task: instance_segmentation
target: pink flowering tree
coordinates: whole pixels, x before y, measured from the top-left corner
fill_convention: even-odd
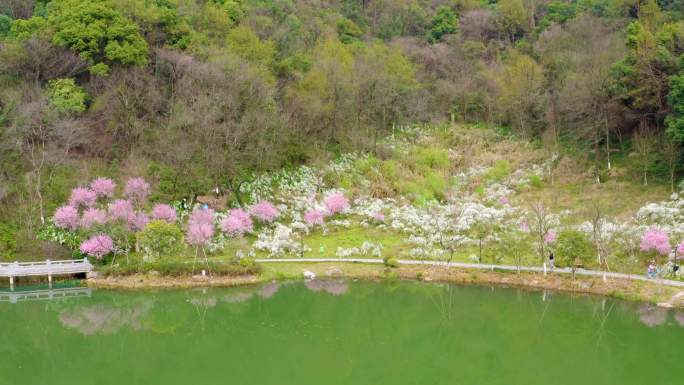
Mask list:
[[[155,220],[161,220],[165,221],[169,223],[176,223],[177,219],[177,213],[175,209],[169,205],[165,204],[156,204],[153,208],[151,213],[151,217]]]
[[[116,183],[110,179],[106,178],[98,178],[93,180],[90,185],[90,189],[96,194],[98,198],[112,198],[114,195],[114,191],[116,187]]]
[[[137,177],[133,178],[130,178],[125,185],[124,192],[127,198],[135,204],[140,205],[144,203],[149,195],[151,191],[150,186],[142,177]]]
[[[300,257],[304,257],[304,237],[309,231],[317,226],[323,226],[325,223],[325,215],[327,214],[322,211],[315,209],[309,209],[303,216],[304,222],[305,223],[298,227],[297,226],[293,227],[299,232],[300,236]]]
[[[85,208],[92,207],[96,204],[97,200],[97,194],[89,188],[77,187],[72,190],[69,200],[69,205],[76,208]]]
[[[134,212],[133,205],[130,201],[122,199],[117,199],[110,203],[107,208],[107,213],[109,218],[114,221],[121,220],[127,221],[130,215]]]
[[[345,196],[341,193],[336,192],[330,194],[324,199],[324,203],[327,209],[329,215],[335,215],[343,212],[349,208],[349,202]]]
[[[95,226],[99,226],[103,225],[107,223],[107,214],[104,210],[97,208],[87,208],[81,217],[80,224],[82,229],[89,229]]]
[[[651,228],[646,231],[643,236],[640,245],[640,250],[644,252],[655,252],[656,256],[664,256],[669,254],[672,250],[670,243],[669,238],[666,232],[656,228]]]
[[[222,231],[227,234],[234,237],[241,236],[253,230],[253,223],[249,214],[245,211],[241,209],[231,209],[227,217],[222,220],[220,226]]]
[[[128,215],[127,222],[129,230],[136,233],[142,231],[149,222],[149,217],[143,212],[133,212]]]
[[[78,211],[75,207],[68,205],[59,207],[55,212],[53,216],[53,221],[56,226],[63,229],[70,230],[74,230],[78,229],[80,219]]]
[[[97,259],[97,260],[101,260],[107,255],[114,252],[114,244],[113,240],[109,236],[102,234],[97,235],[93,236],[81,243],[79,250],[84,254]],[[114,263],[114,258],[111,262]]]
[[[312,209],[307,211],[304,215],[304,222],[311,227],[320,226],[324,224],[324,217],[325,217],[324,213],[320,211],[315,209]]]
[[[251,214],[259,221],[263,223],[271,223],[278,217],[279,213],[277,207],[268,201],[262,201],[252,206],[251,210]]]
[[[544,243],[547,245],[554,243],[557,239],[557,235],[556,231],[552,230],[549,230],[544,237]]]
[[[209,266],[208,259],[206,253],[206,248],[210,243],[214,235],[215,230],[214,225],[215,211],[209,208],[197,208],[189,215],[188,225],[185,239],[188,244],[195,247],[195,257],[193,263],[193,273],[200,249],[205,259],[205,263]]]

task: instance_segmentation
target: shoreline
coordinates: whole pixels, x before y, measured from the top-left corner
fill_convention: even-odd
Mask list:
[[[430,282],[438,282],[465,285],[494,285],[504,287],[528,288],[538,290],[552,290],[561,292],[583,294],[592,294],[628,300],[646,302],[664,307],[684,307],[684,288],[670,286],[655,282],[611,277],[583,276],[578,275],[574,279],[566,274],[550,273],[546,275],[532,271],[521,272],[502,270],[495,266],[494,270],[486,269],[473,269],[435,264],[430,265],[403,264],[396,268],[389,269],[381,264],[349,261],[321,262],[298,260],[297,261],[259,262],[263,267],[262,273],[255,275],[231,276],[186,276],[174,277],[155,274],[139,274],[124,276],[114,276],[89,278],[85,282],[88,287],[104,289],[125,289],[129,290],[148,289],[211,287],[232,287],[287,280],[304,280],[303,271],[313,271],[317,277],[325,279],[332,278],[358,279],[376,281],[392,279],[403,279]]]

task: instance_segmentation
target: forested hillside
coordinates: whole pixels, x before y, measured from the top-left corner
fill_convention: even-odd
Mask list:
[[[71,188],[101,175],[119,179],[143,174],[154,184],[156,197],[171,200],[206,193],[217,185],[233,192],[254,173],[302,164],[352,151],[370,152],[383,159],[381,140],[401,127],[456,122],[484,126],[533,144],[552,154],[577,158],[597,184],[614,177],[630,178],[642,184],[675,184],[680,173],[684,122],[684,0],[390,0],[0,0],[0,250],[14,248],[19,240],[31,240],[57,206],[66,200]]]

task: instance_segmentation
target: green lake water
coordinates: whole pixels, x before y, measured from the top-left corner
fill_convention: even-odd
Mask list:
[[[12,303],[0,301],[0,384],[20,385],[137,385],[201,385],[205,384],[302,385],[484,384],[521,385],[605,384],[634,385],[684,384],[684,312],[656,309],[646,305],[598,297],[578,296],[500,288],[476,287],[410,282],[382,282],[315,281],[307,283],[274,284],[230,289],[140,291],[93,290],[90,297]]]

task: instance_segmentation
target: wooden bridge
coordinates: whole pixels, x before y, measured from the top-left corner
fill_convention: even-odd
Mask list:
[[[52,276],[63,275],[70,275],[82,273],[88,273],[92,272],[93,268],[92,264],[85,257],[84,259],[51,261],[49,260],[38,262],[24,262],[0,263],[0,277],[7,277],[10,281],[10,286],[13,291],[14,287],[14,279],[18,277],[41,276],[47,276],[49,284],[52,285]]]
[[[85,287],[72,287],[70,288],[44,289],[39,290],[4,292],[0,291],[0,302],[6,302],[15,303],[29,301],[52,300],[79,297],[90,297],[92,294],[92,289]]]

